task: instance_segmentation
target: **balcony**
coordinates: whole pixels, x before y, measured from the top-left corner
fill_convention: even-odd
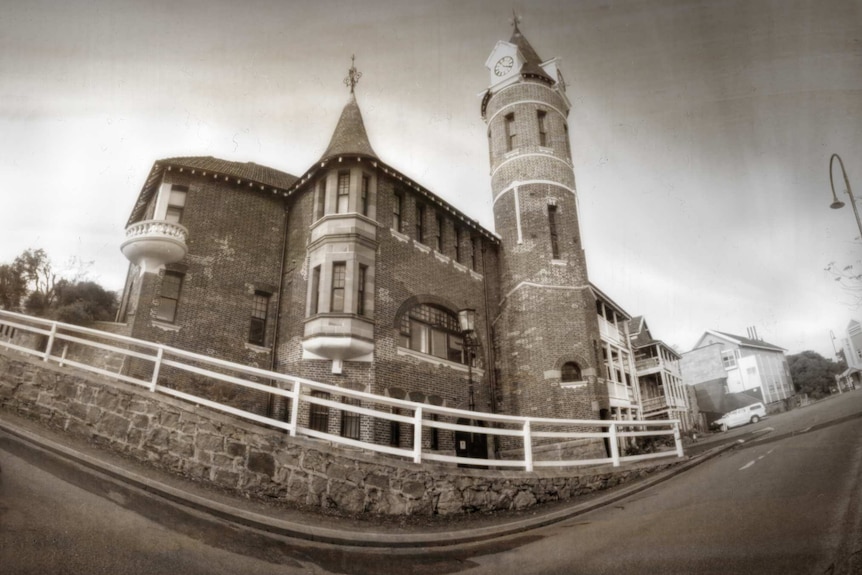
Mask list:
[[[598,315],[598,321],[600,333],[604,338],[614,343],[622,345],[627,345],[625,333],[622,331],[614,324],[602,317]]]
[[[686,407],[684,399],[676,397],[662,395],[657,397],[642,399],[642,403],[643,411],[645,414],[656,411],[662,411],[671,408],[679,408],[683,409]]]
[[[177,262],[187,254],[187,247],[186,243],[188,232],[184,226],[163,220],[146,220],[134,223],[126,228],[126,240],[122,243],[120,248],[125,257],[133,264],[141,268],[141,273],[157,273],[165,264]]]
[[[626,406],[630,404],[634,401],[634,393],[632,388],[622,383],[609,380],[607,380],[606,385],[607,385],[608,395],[612,405],[617,406]]]
[[[656,357],[649,357],[651,358],[636,359],[636,369],[638,373],[646,371],[657,368],[661,366],[661,359]]]

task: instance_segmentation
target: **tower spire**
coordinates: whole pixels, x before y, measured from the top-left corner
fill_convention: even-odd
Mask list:
[[[510,22],[514,28],[513,32],[519,34],[520,32],[518,25],[521,21],[521,17],[517,14],[514,7],[512,13],[512,18],[510,18]]]
[[[348,76],[344,80],[345,85],[349,87],[351,94],[353,94],[355,87],[359,80],[362,76],[362,73],[357,70],[355,66],[355,54],[351,56],[351,66],[348,72]]]

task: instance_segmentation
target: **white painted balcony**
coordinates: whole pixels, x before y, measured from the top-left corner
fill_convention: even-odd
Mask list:
[[[627,346],[628,343],[625,338],[625,333],[620,330],[616,325],[606,320],[606,319],[598,315],[598,321],[600,333],[606,339],[614,343]]]
[[[162,220],[146,220],[131,224],[126,229],[126,240],[122,243],[120,248],[125,257],[133,264],[140,267],[142,273],[156,273],[167,264],[176,262],[182,259],[187,253],[187,240],[188,232],[186,228],[179,224]]]

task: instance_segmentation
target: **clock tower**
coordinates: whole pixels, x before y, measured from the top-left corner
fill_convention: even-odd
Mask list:
[[[602,393],[597,381],[600,341],[595,296],[589,282],[584,252],[580,238],[577,195],[569,139],[568,116],[570,105],[557,58],[542,61],[520,30],[516,19],[511,40],[498,42],[485,64],[489,72],[490,85],[483,97],[481,112],[488,128],[495,228],[501,239],[501,259],[500,314],[495,324],[503,412],[536,417],[596,419],[608,408],[607,392]]]

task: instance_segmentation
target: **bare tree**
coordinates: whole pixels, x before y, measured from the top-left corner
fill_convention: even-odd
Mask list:
[[[51,261],[44,250],[40,249],[28,249],[15,259],[12,265],[20,271],[21,276],[25,281],[30,293],[25,303],[27,310],[38,315],[44,315],[47,310],[54,305],[57,295],[57,285],[61,278],[58,273],[54,271]]]

